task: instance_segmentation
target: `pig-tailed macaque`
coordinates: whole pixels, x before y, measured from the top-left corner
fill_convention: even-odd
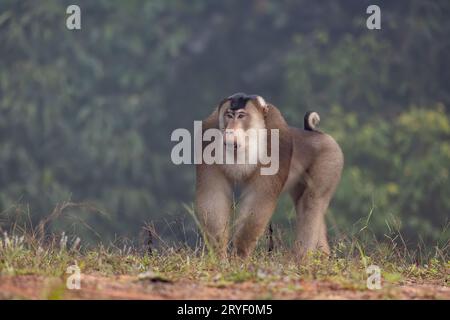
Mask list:
[[[320,250],[329,253],[325,215],[330,201],[340,180],[344,160],[341,149],[332,137],[317,130],[316,127],[320,119],[316,112],[306,113],[304,120],[304,130],[288,126],[280,112],[275,106],[268,103],[260,96],[237,93],[223,100],[214,111],[202,124],[203,132],[212,128],[220,130],[224,157],[231,155],[246,160],[235,163],[224,162],[208,164],[202,163],[196,165],[196,212],[208,242],[220,257],[226,258],[231,229],[235,229],[231,241],[234,252],[242,258],[248,257],[254,249],[258,240],[265,231],[277,204],[280,194],[285,191],[290,194],[295,205],[297,218],[294,250],[298,258],[303,258],[308,251]],[[238,205],[239,212],[234,223],[234,228],[230,228],[230,220],[233,207],[233,195],[237,187],[242,191]],[[265,136],[261,140],[261,135],[247,134],[251,129],[263,132]],[[264,152],[255,152],[253,147],[257,144]],[[277,164],[267,163],[267,155]],[[208,146],[209,142],[203,142],[203,150]],[[263,153],[266,157],[265,162],[260,160]],[[257,158],[253,163],[249,158]],[[268,172],[261,171],[272,167]]]

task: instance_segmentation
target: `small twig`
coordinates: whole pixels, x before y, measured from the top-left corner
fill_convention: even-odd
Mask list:
[[[268,232],[268,251],[269,253],[273,251],[274,249],[273,231],[273,228],[272,223],[269,223]]]
[[[154,239],[158,236],[157,235],[153,222],[149,223],[146,223],[144,227],[143,228],[147,235],[146,246],[146,250],[148,254],[148,255],[152,256],[153,254]]]

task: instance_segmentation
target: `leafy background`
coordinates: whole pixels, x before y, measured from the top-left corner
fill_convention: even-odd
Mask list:
[[[102,211],[94,214],[83,208],[71,208],[66,218],[50,224],[52,229],[70,228],[90,241],[104,241],[118,237],[136,238],[145,222],[152,221],[163,238],[175,241],[190,241],[195,233],[192,220],[183,205],[192,203],[194,184],[194,166],[174,166],[170,160],[170,133],[177,127],[192,129],[193,121],[204,118],[222,98],[238,91],[260,94],[280,108],[291,125],[301,126],[305,110],[314,109],[322,115],[321,128],[335,137],[342,146],[346,160],[343,178],[328,214],[330,232],[338,237],[362,221],[370,221],[370,228],[378,238],[386,237],[392,229],[400,230],[408,244],[422,241],[429,246],[449,239],[450,184],[449,175],[450,151],[450,58],[450,2],[445,0],[377,1],[382,11],[382,30],[366,29],[366,9],[373,1],[279,1],[257,0],[245,1],[119,0],[77,1],[82,11],[82,31],[70,31],[65,28],[66,8],[72,1],[23,1],[3,0],[0,4],[0,213],[0,227],[6,230],[21,212],[34,224],[49,214],[57,204],[66,201],[89,203]],[[287,199],[283,197],[273,219],[276,225],[289,232],[294,216]]]

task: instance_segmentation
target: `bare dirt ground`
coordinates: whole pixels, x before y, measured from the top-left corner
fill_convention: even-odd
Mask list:
[[[153,279],[141,279],[131,276],[122,276],[108,277],[93,274],[82,276],[80,290],[67,290],[65,284],[65,279],[61,278],[31,275],[15,276],[0,276],[0,299],[450,299],[450,287],[444,286],[434,283],[406,283],[399,285],[387,284],[380,290],[369,290],[335,283],[331,281],[305,280],[281,280],[265,283],[257,283],[249,281],[226,285],[202,283],[188,280],[172,281]]]

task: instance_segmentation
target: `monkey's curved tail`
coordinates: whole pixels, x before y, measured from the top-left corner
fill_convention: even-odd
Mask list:
[[[305,114],[304,119],[304,129],[309,131],[313,131],[320,132],[317,128],[318,125],[320,121],[320,117],[318,113],[313,111],[309,111]]]

